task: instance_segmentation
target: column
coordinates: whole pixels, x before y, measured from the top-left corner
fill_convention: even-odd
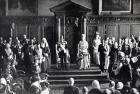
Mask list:
[[[59,19],[58,17],[58,23],[57,21],[58,25],[57,23],[58,33],[58,41],[60,41],[61,29],[60,17]]]
[[[87,25],[87,20],[88,19],[84,18],[83,27],[83,32],[86,36],[87,26],[86,23]]]
[[[5,14],[7,17],[8,13],[8,0],[5,0],[5,4],[6,2],[5,7]]]

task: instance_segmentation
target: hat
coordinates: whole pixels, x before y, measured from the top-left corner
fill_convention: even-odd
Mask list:
[[[118,82],[117,85],[117,87],[115,88],[119,89],[123,89],[123,85],[124,86],[122,82]]]
[[[7,82],[5,78],[1,78],[0,81],[1,84],[6,85],[7,85]]]

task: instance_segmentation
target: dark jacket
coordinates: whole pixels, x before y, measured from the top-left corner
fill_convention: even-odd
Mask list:
[[[75,86],[68,86],[64,88],[64,93],[62,94],[79,94],[79,88]]]
[[[90,94],[103,94],[103,92],[99,89],[92,89],[87,93]]]

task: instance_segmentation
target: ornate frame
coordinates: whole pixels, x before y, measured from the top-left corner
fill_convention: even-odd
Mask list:
[[[104,6],[103,8],[103,2],[109,3],[107,1],[103,0],[99,0],[99,15],[102,15],[107,14],[105,15],[114,14],[114,15],[121,14],[130,14],[131,13],[132,5],[132,0],[130,0],[128,1],[129,5],[128,6],[126,6],[130,8],[126,10],[124,9],[123,11],[123,9],[124,6],[120,4],[122,4],[123,1],[123,3],[127,1],[119,0],[121,1],[117,1],[119,2],[118,5],[121,9],[122,8],[122,10],[120,11],[116,9],[115,8],[117,7],[113,6],[109,8],[111,9],[106,10],[108,9],[104,10],[103,11]],[[107,7],[111,6],[112,5],[107,5]],[[113,1],[116,2],[116,0]],[[113,4],[113,3],[112,2],[112,4]],[[125,8],[126,8],[127,7],[125,7]],[[113,9],[114,8],[114,11]],[[123,7],[122,7],[122,6],[123,6]]]

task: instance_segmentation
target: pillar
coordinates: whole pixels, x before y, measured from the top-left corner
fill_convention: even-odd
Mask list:
[[[83,27],[83,32],[86,36],[87,28],[87,20],[88,19],[84,18]]]
[[[60,18],[56,19],[59,20],[57,22],[58,34],[58,41],[60,41],[61,31],[61,25]]]

